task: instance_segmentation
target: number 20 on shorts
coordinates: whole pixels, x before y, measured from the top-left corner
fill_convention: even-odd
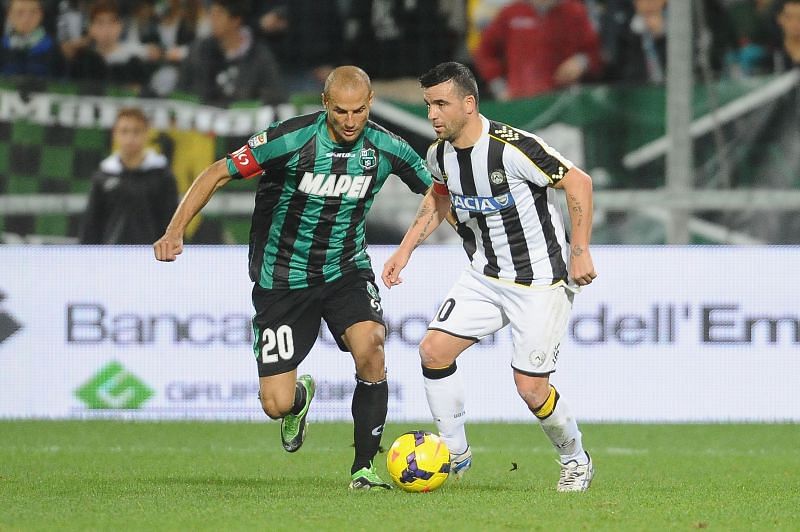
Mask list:
[[[294,354],[294,346],[292,328],[287,325],[281,325],[276,330],[270,329],[263,330],[261,339],[262,343],[261,352],[262,363],[265,364],[278,362],[279,358],[285,360],[291,359]]]

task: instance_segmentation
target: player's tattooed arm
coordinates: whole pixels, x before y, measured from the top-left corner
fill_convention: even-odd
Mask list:
[[[568,276],[579,285],[589,285],[597,275],[593,263],[589,249],[591,235],[593,211],[592,190],[591,178],[584,172],[577,168],[573,167],[567,173],[555,186],[564,189],[571,225],[570,271]]]
[[[440,195],[430,189],[425,195],[420,203],[414,220],[406,233],[400,247],[406,250],[409,254],[426,240],[442,222],[445,218],[450,209],[450,203],[449,196]]]
[[[583,214],[584,210],[581,202],[579,198],[574,194],[568,194],[568,203],[570,206],[570,216],[572,221],[576,226],[580,227],[583,223]]]
[[[432,231],[431,225],[432,226],[435,215],[435,209],[424,200],[419,207],[414,221],[410,229],[419,229],[417,236],[412,249],[416,249],[429,235]]]
[[[449,196],[437,194],[430,189],[423,198],[418,209],[417,214],[399,246],[386,262],[381,277],[385,285],[389,288],[403,282],[400,273],[408,262],[413,251],[441,224],[450,208]]]
[[[592,218],[593,214],[592,187],[591,177],[577,167],[573,167],[566,173],[564,177],[554,184],[555,188],[564,189],[566,196],[566,201],[572,229],[571,234],[573,246],[582,247],[584,251],[588,247],[591,235]]]

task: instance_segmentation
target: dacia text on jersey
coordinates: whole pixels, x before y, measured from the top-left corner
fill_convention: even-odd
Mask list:
[[[514,198],[509,192],[501,195],[492,197],[470,196],[451,193],[451,197],[452,205],[457,209],[488,214],[500,211],[515,204]]]
[[[346,174],[315,174],[311,172],[305,172],[297,189],[310,195],[333,197],[364,198],[368,190],[372,176],[366,175],[359,175],[353,176]]]

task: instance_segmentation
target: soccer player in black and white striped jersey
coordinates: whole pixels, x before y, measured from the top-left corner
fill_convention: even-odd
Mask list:
[[[589,285],[597,275],[589,252],[592,218],[592,184],[589,176],[533,134],[488,119],[479,113],[477,84],[471,70],[457,62],[442,63],[420,77],[429,117],[438,139],[428,150],[427,162],[435,184],[422,200],[416,218],[398,248],[384,265],[382,279],[388,288],[403,282],[399,275],[413,252],[449,214],[471,262],[446,297],[419,346],[427,398],[436,426],[451,452],[451,470],[458,478],[470,467],[472,455],[465,433],[464,390],[455,360],[465,349],[508,324],[511,328],[514,348],[511,361],[517,391],[539,422],[559,454],[562,466],[557,491],[586,491],[593,477],[593,463],[582,445],[582,437],[575,420],[548,379],[554,371],[560,343],[568,323],[573,297],[581,285]],[[556,189],[564,190],[571,223],[571,243],[555,198]]]

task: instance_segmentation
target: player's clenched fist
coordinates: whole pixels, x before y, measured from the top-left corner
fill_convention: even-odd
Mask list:
[[[407,264],[410,256],[398,249],[385,263],[381,277],[386,287],[390,288],[403,282],[400,273]]]
[[[170,236],[166,234],[153,244],[155,257],[157,260],[170,262],[175,260],[177,256],[183,252],[183,238]]]

